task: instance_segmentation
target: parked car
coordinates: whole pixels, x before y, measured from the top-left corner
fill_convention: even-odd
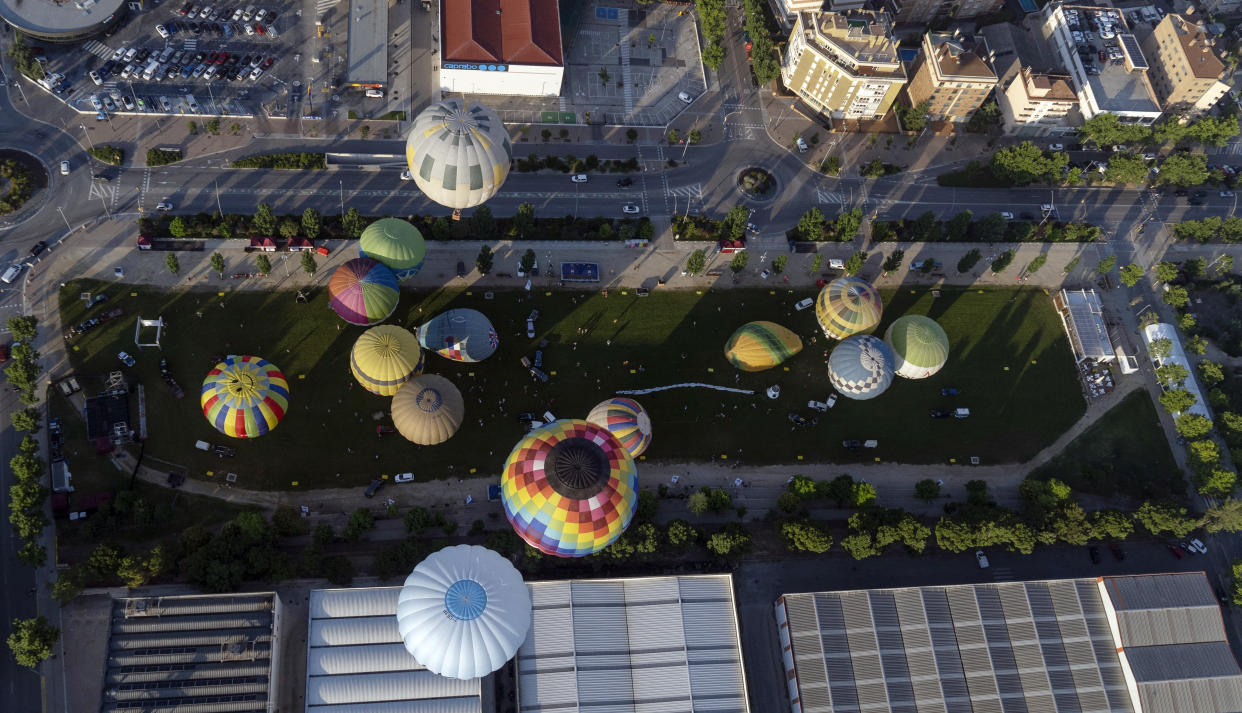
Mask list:
[[[588,178],[586,174],[580,174],[582,173],[571,176],[571,181],[575,183],[583,183],[587,182]]]
[[[1202,541],[1196,538],[1189,540],[1190,547],[1197,552],[1205,555],[1208,551],[1206,547]]]
[[[70,175],[70,163],[66,160],[62,160],[59,166],[61,175]]]
[[[689,104],[693,103],[694,99],[690,94],[684,91],[678,92],[678,98],[685,103]]]
[[[1170,552],[1178,559],[1183,559],[1184,555],[1180,548],[1172,544],[1168,544],[1167,547]]]
[[[629,177],[625,177],[620,179],[616,183],[617,187],[625,188],[633,185],[633,179]]]
[[[814,400],[812,400],[807,403],[808,408],[822,413],[828,411],[828,406],[826,402],[822,402]]]
[[[465,277],[467,273],[464,261],[459,260],[456,264],[457,277],[461,278]]]
[[[36,257],[42,253],[47,247],[47,242],[42,240],[34,244],[30,250],[30,257]]]
[[[942,419],[952,417],[952,411],[948,409],[930,409],[929,414],[932,419]]]
[[[941,395],[947,397],[957,396],[959,394],[959,390],[954,387],[947,387],[941,389]]]
[[[385,482],[381,479],[377,479],[370,480],[370,482],[364,493],[364,497],[370,498],[374,496],[382,487]]]
[[[1124,551],[1118,543],[1110,543],[1109,549],[1113,557],[1118,561],[1122,561],[1125,559],[1125,555]]]
[[[813,298],[806,298],[801,300],[795,304],[795,310],[800,311],[804,310],[812,306],[814,302]]]
[[[1065,148],[1063,144],[1059,143],[1051,143],[1048,147],[1049,150],[1053,152],[1062,152]]]
[[[856,450],[862,447],[861,441],[857,440],[846,440],[841,443],[843,447],[849,450]]]
[[[393,479],[394,483],[406,483],[414,481],[414,474],[411,472],[407,472],[405,473],[400,473],[395,475]]]
[[[88,73],[89,77],[94,84],[98,86],[103,84],[103,80],[99,72],[93,70]]]
[[[125,366],[130,367],[135,366],[136,362],[134,358],[125,351],[121,351],[117,353],[117,357]]]
[[[1011,212],[1003,211],[999,213],[1004,220],[1010,221],[1014,220],[1014,214]]]
[[[623,206],[623,213],[628,214],[638,214],[641,210],[639,206],[632,203],[628,203]]]
[[[526,329],[528,338],[535,338],[535,331],[534,320],[528,318],[526,322]]]
[[[173,210],[173,203],[163,201],[156,204],[156,211],[169,211]]]
[[[1094,546],[1089,546],[1089,556],[1093,564],[1098,564],[1101,562],[1101,558],[1100,553],[1098,547]]]
[[[976,550],[975,555],[976,560],[979,568],[984,569],[988,568],[990,565],[988,559],[985,554],[982,550]]]

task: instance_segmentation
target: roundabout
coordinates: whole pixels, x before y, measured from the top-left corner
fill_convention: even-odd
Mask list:
[[[736,184],[739,191],[749,199],[757,201],[767,201],[774,198],[779,184],[772,173],[762,168],[751,166],[742,169],[738,174]]]

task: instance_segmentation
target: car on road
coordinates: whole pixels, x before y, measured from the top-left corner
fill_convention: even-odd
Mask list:
[[[586,174],[576,174],[571,177],[571,181],[575,183],[583,183],[587,182],[588,178]]]
[[[134,358],[125,351],[121,351],[117,353],[117,357],[125,366],[130,367],[135,366],[136,362]]]
[[[377,478],[370,481],[370,482],[363,495],[368,498],[372,497],[383,487],[384,481]]]
[[[693,103],[694,99],[690,94],[684,91],[678,92],[678,98],[683,102],[689,104]]]
[[[46,241],[41,240],[32,246],[30,250],[30,257],[36,257],[42,253],[46,249],[47,245]]]
[[[1184,555],[1180,548],[1173,544],[1168,544],[1167,547],[1170,552],[1178,559],[1183,559]]]
[[[1014,214],[1011,212],[1003,211],[999,213],[1004,220],[1010,221],[1014,220]]]
[[[1101,558],[1100,553],[1098,547],[1094,546],[1089,546],[1089,556],[1093,564],[1098,564],[1101,562]]]
[[[401,473],[395,475],[393,479],[394,483],[404,483],[413,482],[414,478],[414,474],[411,472],[407,472]]]
[[[633,186],[633,179],[629,177],[625,177],[620,179],[616,183],[617,187],[623,188]]]
[[[795,138],[795,144],[797,148],[800,153],[804,153],[809,150],[809,147],[805,141],[800,137]]]
[[[535,331],[534,320],[529,317],[526,321],[526,329],[528,338],[535,338]]]
[[[411,173],[408,169],[403,171],[400,175],[400,180],[405,181],[409,181],[413,180]]]
[[[822,413],[828,411],[828,406],[826,402],[822,402],[814,400],[810,400],[812,401],[808,401],[807,407],[811,409]]]
[[[1224,190],[1219,193],[1220,197],[1224,197],[1226,198],[1230,197],[1234,197],[1234,192],[1230,190]]]
[[[1196,538],[1190,540],[1189,543],[1192,549],[1202,554],[1206,554],[1208,551],[1206,547],[1202,541]]]
[[[457,277],[461,278],[465,277],[467,273],[464,261],[459,260],[456,264],[456,269]]]
[[[1191,205],[1200,206],[1205,204],[1206,202],[1203,198],[1196,195],[1189,198],[1189,204]]]
[[[976,550],[975,555],[976,560],[979,568],[984,569],[988,568],[990,565],[987,557],[982,550]]]
[[[1063,144],[1059,143],[1051,143],[1048,147],[1050,151],[1057,152],[1064,151],[1065,148]]]
[[[173,210],[173,205],[169,202],[164,201],[157,203],[156,208],[157,211],[169,211]]]
[[[7,284],[12,283],[22,272],[25,266],[23,263],[14,263],[8,267],[0,277],[0,281],[1,281]]]
[[[795,304],[795,310],[800,311],[804,310],[812,306],[814,302],[813,298],[806,298],[801,300]]]
[[[260,66],[265,70],[269,69],[274,63],[275,59],[271,57],[268,57],[261,62]]]
[[[954,413],[948,409],[930,409],[929,412],[930,417],[934,419],[942,419],[951,417]]]
[[[1110,543],[1109,549],[1113,557],[1118,561],[1122,561],[1125,559],[1125,555],[1124,551],[1118,543]]]
[[[641,208],[637,205],[632,203],[628,203],[623,206],[623,213],[628,214],[636,214],[640,213]]]

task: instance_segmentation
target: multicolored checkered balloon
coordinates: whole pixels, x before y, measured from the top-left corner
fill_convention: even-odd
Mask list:
[[[525,541],[545,554],[563,557],[580,557],[600,551],[617,539],[631,523],[637,504],[637,471],[630,453],[606,428],[583,420],[562,419],[534,430],[517,444],[508,458],[502,478],[502,498],[507,518],[516,531]]]
[[[635,400],[623,397],[615,397],[599,403],[592,409],[587,417],[587,421],[607,428],[622,444],[629,452],[631,456],[636,458],[645,452],[652,440],[652,424],[649,416],[643,407]]]
[[[231,355],[212,369],[203,381],[200,402],[204,413],[209,422],[223,434],[236,438],[253,438],[264,434],[275,428],[288,410],[289,392],[287,380],[275,365],[259,357],[242,355]]]

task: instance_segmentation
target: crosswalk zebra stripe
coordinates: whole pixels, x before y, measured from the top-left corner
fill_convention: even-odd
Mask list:
[[[96,40],[89,40],[82,45],[87,51],[101,58],[108,58],[113,54],[113,49]]]

